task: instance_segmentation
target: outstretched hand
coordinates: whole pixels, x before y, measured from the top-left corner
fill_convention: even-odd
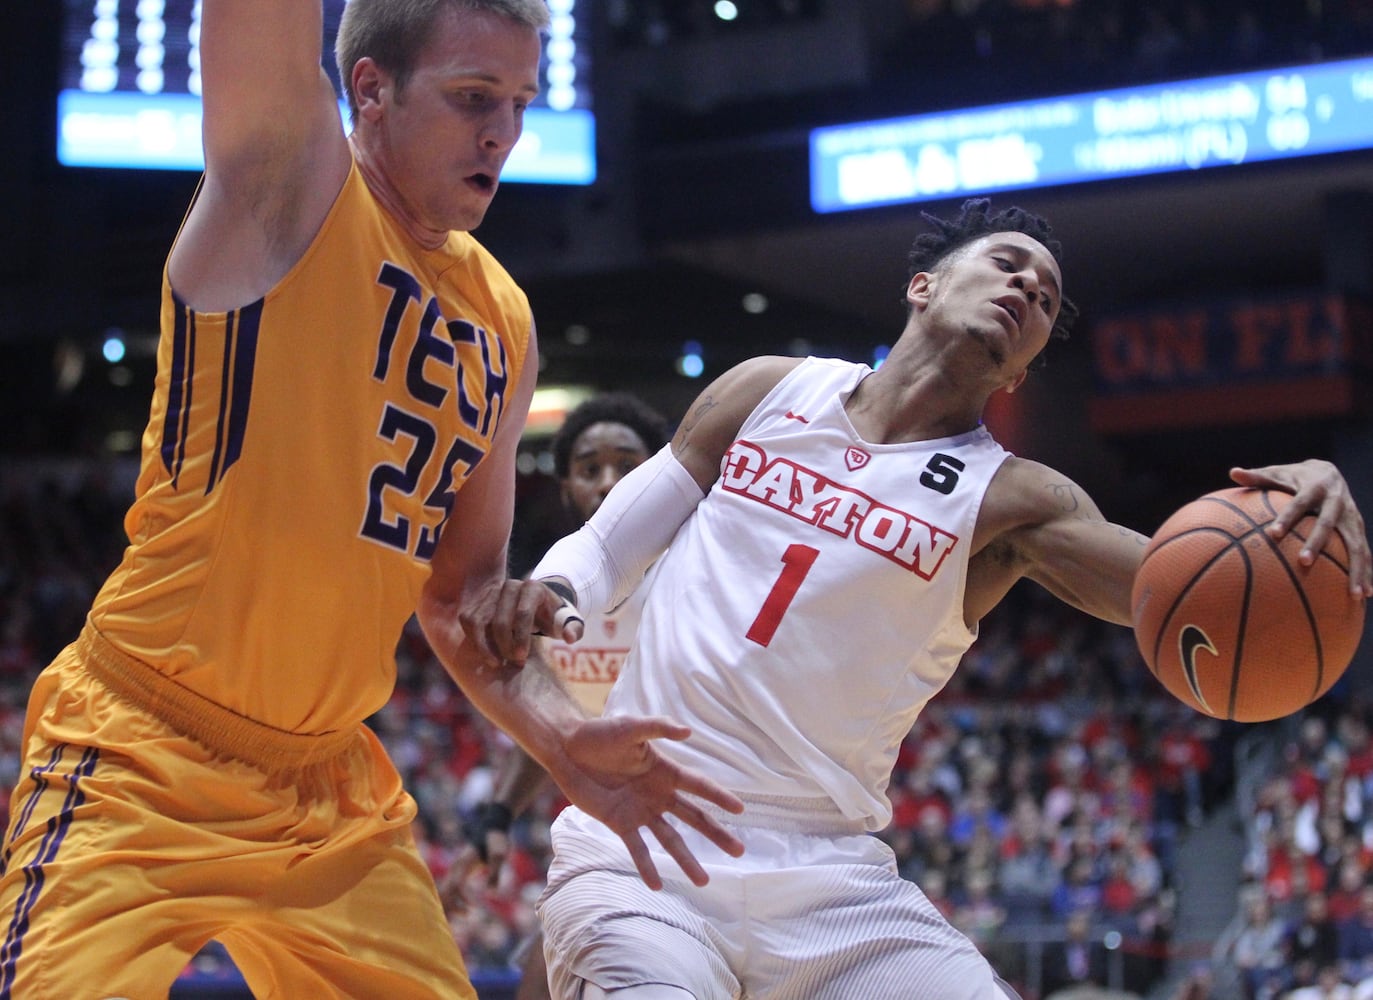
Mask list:
[[[743,845],[697,802],[702,799],[732,813],[743,812],[743,804],[734,795],[700,775],[662,756],[650,742],[655,739],[683,740],[691,733],[686,727],[660,717],[613,717],[585,721],[565,742],[566,761],[555,777],[568,799],[615,831],[622,838],[645,884],[656,891],[663,884],[640,830],[646,827],[694,884],[705,885],[709,877],[667,817],[669,813],[707,837],[724,852],[737,857],[743,853]]]
[[[1363,519],[1341,472],[1330,462],[1314,460],[1252,469],[1234,468],[1229,472],[1232,480],[1241,486],[1257,488],[1276,488],[1293,494],[1293,500],[1281,510],[1266,530],[1273,539],[1281,539],[1299,521],[1308,514],[1315,514],[1316,520],[1299,557],[1303,565],[1311,565],[1330,537],[1332,531],[1338,531],[1348,550],[1351,593],[1363,597],[1373,597],[1373,561]]]

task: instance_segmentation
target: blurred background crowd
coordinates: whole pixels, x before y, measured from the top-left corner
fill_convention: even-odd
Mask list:
[[[1300,718],[1262,727],[1239,726],[1201,716],[1167,696],[1142,664],[1129,631],[1076,615],[1036,588],[1022,587],[988,619],[953,683],[928,708],[904,743],[892,786],[894,821],[882,834],[902,866],[957,926],[972,936],[1028,1000],[1088,984],[1142,995],[1177,980],[1177,969],[1228,985],[1204,996],[1275,1000],[1333,970],[1352,985],[1373,975],[1373,706],[1343,685]],[[0,494],[0,793],[14,786],[24,703],[31,678],[78,630],[97,585],[117,560],[122,546],[121,518],[134,470],[130,463],[67,460],[10,464]],[[466,703],[414,627],[398,646],[399,682],[392,700],[372,720],[420,807],[416,833],[435,878],[442,881],[464,844],[463,825],[490,796],[493,768],[509,741]],[[475,974],[496,992],[513,983],[520,947],[535,925],[534,907],[549,857],[547,828],[564,801],[551,789],[514,825],[512,856],[494,889],[477,869],[465,885],[471,906],[454,903],[448,916]],[[234,983],[233,967],[212,947],[188,969],[187,984]]]
[[[1353,1000],[1373,996],[1373,705],[1366,680],[1351,677],[1302,715],[1267,726],[1238,726],[1198,715],[1167,696],[1142,664],[1129,631],[1091,621],[1024,586],[988,619],[954,681],[927,709],[905,742],[891,790],[895,819],[884,832],[903,868],[1029,1000],[1079,988],[1169,1000]],[[1373,0],[1147,0],[891,0],[874,80],[877,104],[910,111],[1373,53]],[[21,449],[0,448],[0,794],[14,786],[26,694],[33,676],[78,632],[97,585],[118,560],[135,470],[132,456],[107,457],[74,433],[82,453],[53,453],[29,432]],[[371,720],[421,807],[416,831],[435,877],[442,880],[463,845],[463,824],[490,795],[493,767],[509,742],[466,703],[413,627],[398,646],[399,682],[392,701]],[[563,801],[551,790],[513,828],[515,851],[494,890],[475,876],[466,887],[475,905],[451,909],[450,924],[486,997],[508,996],[548,860],[548,827]],[[712,4],[691,0],[606,0],[602,13],[615,47],[648,50],[719,30]],[[535,461],[523,476],[515,552],[530,563],[549,538],[548,478]],[[236,980],[226,957],[210,948],[186,971],[199,996]],[[822,0],[771,0],[766,20],[814,17]],[[801,114],[779,97],[770,111],[779,119]],[[759,112],[756,102],[735,107],[740,123]]]

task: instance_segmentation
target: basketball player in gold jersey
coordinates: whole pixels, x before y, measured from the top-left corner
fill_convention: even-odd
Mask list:
[[[739,842],[679,796],[686,791],[733,810],[738,800],[660,757],[649,740],[687,734],[663,719],[593,722],[536,666],[488,664],[457,621],[463,608],[503,580],[513,507],[515,450],[534,387],[538,351],[525,294],[468,232],[481,222],[537,89],[542,30],[550,17],[542,0],[351,0],[344,12],[336,53],[351,112],[351,135],[341,126],[337,97],[320,65],[323,14],[318,0],[204,0],[201,41],[206,172],[164,269],[159,367],[124,558],[96,597],[83,633],[42,673],[32,690],[0,881],[0,998],[163,997],[190,956],[212,937],[224,943],[258,998],[473,998],[434,886],[409,834],[416,807],[364,719],[385,704],[394,685],[394,644],[412,613],[475,701],[536,755],[570,797],[634,840],[671,810],[733,852]],[[678,839],[666,848],[704,879]]]

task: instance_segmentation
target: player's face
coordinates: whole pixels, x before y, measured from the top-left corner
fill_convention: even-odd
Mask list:
[[[1022,372],[1046,345],[1061,305],[1062,276],[1056,260],[1040,242],[1020,232],[987,234],[962,248],[929,279],[930,319],[968,339],[971,346],[984,355],[997,373],[1010,376]]]
[[[466,11],[451,8],[437,18],[432,35],[402,89],[386,89],[380,124],[380,154],[391,182],[417,221],[438,230],[472,230],[479,225],[494,195],[503,165],[522,132],[525,107],[537,96],[541,44],[538,31],[488,11]]]
[[[614,486],[626,475],[649,457],[646,446],[637,433],[623,423],[599,422],[589,426],[576,438],[571,449],[568,474],[561,484],[565,502],[584,521],[591,517]]]

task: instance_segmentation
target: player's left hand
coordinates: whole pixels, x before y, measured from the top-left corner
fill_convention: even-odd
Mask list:
[[[1234,468],[1229,472],[1233,481],[1244,487],[1280,489],[1293,494],[1293,499],[1275,518],[1267,530],[1275,540],[1281,538],[1304,516],[1314,513],[1316,521],[1300,554],[1301,563],[1310,565],[1325,546],[1332,531],[1338,531],[1348,549],[1350,588],[1354,595],[1373,598],[1373,562],[1364,522],[1344,477],[1337,467],[1327,461],[1311,459],[1300,463],[1275,465],[1252,469]]]
[[[669,813],[706,836],[724,852],[737,857],[743,853],[743,844],[695,800],[702,799],[732,813],[743,812],[743,803],[734,795],[708,779],[662,756],[651,744],[656,739],[684,740],[690,733],[689,728],[660,717],[611,717],[584,721],[564,742],[565,759],[553,774],[568,799],[612,829],[622,838],[645,884],[656,891],[663,883],[640,831],[646,827],[696,886],[708,883],[708,875],[667,817]]]

